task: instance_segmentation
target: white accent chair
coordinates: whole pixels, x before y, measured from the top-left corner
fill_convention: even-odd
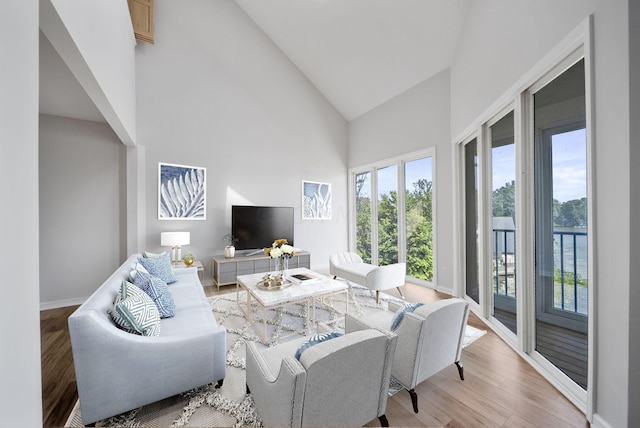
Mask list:
[[[367,329],[361,321],[357,322],[358,331],[354,331],[354,319],[347,314],[345,321],[346,334],[311,346],[302,352],[299,361],[294,357],[299,346],[306,338],[286,342],[262,350],[253,342],[247,342],[246,365],[247,393],[252,393],[255,404],[265,426],[363,426],[378,416],[382,426],[389,426],[385,414],[392,361],[396,345],[397,336],[387,330]],[[318,333],[331,331],[326,325],[318,323]]]
[[[393,288],[397,288],[401,297],[404,297],[399,287],[405,285],[406,275],[406,263],[399,263],[382,266],[378,266],[366,263],[363,260],[358,254],[350,252],[332,254],[330,257],[330,273],[334,278],[339,277],[344,279],[366,287],[376,292],[376,303],[379,303],[379,295],[380,291]]]
[[[418,405],[417,394],[414,388],[418,384],[452,364],[457,366],[460,379],[464,380],[463,366],[460,362],[462,348],[469,311],[469,304],[461,298],[451,298],[417,307],[414,312],[405,313],[395,332],[398,336],[397,347],[392,367],[391,375],[405,387],[411,396],[414,411],[418,414]],[[393,302],[389,302],[389,311],[380,311],[360,319],[362,329],[374,327],[390,329],[395,312],[404,306]]]

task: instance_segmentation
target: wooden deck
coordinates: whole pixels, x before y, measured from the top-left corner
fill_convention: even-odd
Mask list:
[[[587,387],[587,367],[588,339],[587,334],[577,332],[573,330],[552,324],[536,321],[536,350],[584,389]],[[494,317],[513,332],[516,333],[516,319],[515,314],[497,309],[494,309]]]

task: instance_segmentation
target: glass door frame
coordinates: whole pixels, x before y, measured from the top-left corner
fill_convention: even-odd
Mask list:
[[[397,189],[405,190],[405,163],[428,157],[432,159],[431,165],[432,171],[432,232],[433,270],[433,278],[431,282],[421,279],[407,276],[407,281],[412,283],[437,289],[437,194],[436,171],[437,167],[435,147],[430,147],[425,149],[377,162],[350,168],[349,173],[348,203],[349,207],[349,251],[356,252],[356,235],[355,190],[356,176],[366,172],[370,172],[371,182],[371,264],[378,264],[378,216],[377,209],[378,187],[376,175],[378,170],[390,166],[397,166]],[[398,221],[398,262],[406,262],[407,255],[406,248],[406,221]],[[397,211],[399,219],[404,217],[406,213],[406,191],[398,191]]]
[[[568,35],[559,45],[543,58],[452,141],[454,168],[454,246],[456,267],[454,271],[455,293],[469,301],[472,311],[485,320],[492,329],[571,401],[586,414],[587,420],[592,421],[593,415],[594,394],[597,378],[594,371],[595,352],[596,346],[594,301],[597,288],[595,230],[594,158],[593,127],[594,106],[593,97],[594,90],[592,44],[592,19],[587,19]],[[588,383],[586,391],[572,382],[546,359],[535,351],[535,242],[533,238],[535,231],[534,190],[533,93],[566,70],[580,58],[585,58],[585,98],[587,149],[587,210],[589,218],[588,227],[588,276],[590,280],[588,292]],[[489,180],[487,169],[487,124],[506,110],[512,105],[514,112],[514,138],[516,146],[516,233],[518,237],[516,247],[519,262],[516,267],[519,283],[517,306],[518,337],[506,333],[491,319],[490,298],[491,289],[490,272],[486,272],[487,262],[480,260],[480,278],[481,284],[480,305],[466,297],[465,289],[464,145],[478,137],[478,146],[480,186],[479,192],[480,257],[486,257],[490,243],[488,238],[490,198],[486,191]]]

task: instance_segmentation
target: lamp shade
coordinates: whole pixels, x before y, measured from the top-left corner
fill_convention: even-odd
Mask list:
[[[174,247],[172,246],[190,245],[190,232],[161,232],[161,246],[169,246]]]

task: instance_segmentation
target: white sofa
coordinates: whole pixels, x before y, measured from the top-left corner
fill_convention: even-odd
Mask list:
[[[139,255],[132,255],[69,317],[68,322],[82,418],[85,425],[101,420],[212,382],[221,382],[225,375],[226,330],[217,324],[197,275],[197,268],[175,270],[176,281],[168,286],[176,306],[175,317],[160,319],[160,335],[156,337],[142,336],[126,332],[118,328],[108,313],[123,281],[134,267]]]
[[[358,254],[350,252],[332,254],[330,257],[330,274],[366,287],[376,292],[376,302],[379,303],[379,291],[396,288],[402,297],[399,287],[405,284],[406,276],[406,263],[399,263],[382,266],[378,266],[366,263],[363,260]]]

